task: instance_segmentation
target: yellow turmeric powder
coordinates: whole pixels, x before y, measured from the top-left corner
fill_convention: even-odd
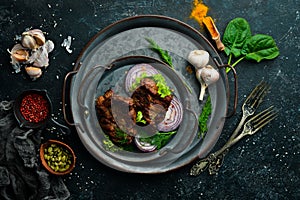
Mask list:
[[[205,16],[206,16],[209,9],[205,4],[204,5],[202,0],[198,1],[200,0],[194,0],[193,3],[194,7],[190,15],[190,18],[194,18],[200,25],[201,27],[203,24],[203,20]]]
[[[194,0],[193,3],[194,7],[191,12],[190,17],[190,18],[194,18],[199,24],[202,27],[206,27],[212,38],[215,42],[217,46],[218,50],[222,51],[226,48],[225,47],[221,40],[220,35],[215,24],[213,20],[210,16],[207,16],[207,13],[209,9],[203,2],[202,0]]]
[[[204,24],[207,29],[212,37],[214,39],[218,37],[219,37],[219,33],[218,30],[217,30],[213,20],[210,16],[208,16],[204,18],[203,21]]]

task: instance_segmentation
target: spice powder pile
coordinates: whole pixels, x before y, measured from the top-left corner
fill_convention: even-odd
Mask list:
[[[30,122],[37,123],[42,121],[46,119],[49,114],[49,104],[47,100],[41,95],[37,94],[28,94],[22,99],[20,109],[21,113],[25,119],[26,120]]]
[[[194,0],[193,3],[194,6],[192,12],[191,10],[190,18],[192,18],[196,20],[200,25],[201,26],[203,26],[203,21],[206,16],[209,9],[205,4],[203,4],[202,0],[198,1],[200,0]]]

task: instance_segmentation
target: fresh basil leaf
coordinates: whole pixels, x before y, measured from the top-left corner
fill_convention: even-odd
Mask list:
[[[259,62],[264,59],[273,59],[279,55],[279,50],[274,40],[271,36],[262,34],[256,34],[246,41],[245,45],[244,45],[241,54],[245,55],[245,59],[250,60],[254,60],[258,62]]]
[[[229,22],[225,30],[223,37],[223,42],[225,46],[225,50],[224,50],[227,55],[227,56],[231,54],[235,57],[237,57],[241,56],[241,51],[243,46],[247,39],[251,37],[251,33],[250,26],[247,21],[243,18],[235,18]]]

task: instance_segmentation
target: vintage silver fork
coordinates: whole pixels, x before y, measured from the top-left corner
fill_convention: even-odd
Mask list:
[[[237,127],[231,136],[229,140],[230,140],[234,139],[242,127],[246,119],[254,114],[259,105],[262,103],[263,99],[267,93],[269,91],[270,87],[266,82],[262,81],[252,90],[252,91],[248,96],[242,106],[242,117]]]
[[[248,120],[244,125],[243,127],[243,131],[237,136],[231,140],[227,140],[229,141],[220,149],[214,153],[212,153],[207,157],[199,161],[191,167],[190,175],[195,176],[199,175],[200,173],[204,171],[208,168],[210,174],[212,175],[217,173],[223,162],[224,157],[229,150],[229,148],[235,144],[241,139],[247,135],[252,135],[254,134],[263,127],[274,119],[275,119],[277,115],[277,111],[275,110],[273,106],[271,106]]]

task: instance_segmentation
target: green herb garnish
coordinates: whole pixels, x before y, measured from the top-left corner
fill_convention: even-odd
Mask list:
[[[167,84],[165,78],[160,74],[156,74],[148,77],[146,73],[142,73],[140,77],[137,77],[135,83],[133,83],[131,89],[132,91],[136,89],[140,84],[141,80],[145,78],[152,78],[155,82],[158,88],[158,94],[163,98],[172,94],[172,92],[168,85]]]
[[[162,49],[159,45],[155,43],[155,41],[150,38],[146,38],[146,40],[152,45],[150,46],[154,51],[158,52],[162,60],[166,62],[171,68],[172,69],[175,71],[172,61],[172,57],[169,55],[167,51]],[[191,94],[192,92],[192,90],[186,82],[184,80],[184,84],[189,91]]]
[[[170,139],[177,131],[172,131],[170,132],[159,132],[152,136],[147,138],[140,138],[141,141],[146,143],[150,143],[151,145],[155,145],[157,150],[161,148],[167,144]]]
[[[143,72],[140,76],[136,78],[135,82],[133,83],[131,87],[131,91],[134,91],[140,84],[141,80],[147,77],[148,77],[146,72]]]
[[[175,68],[173,66],[172,59],[168,52],[165,50],[163,50],[157,43],[156,44],[154,40],[150,38],[146,38],[146,39],[150,44],[152,49],[158,52],[162,60],[168,64],[171,68]]]
[[[264,59],[272,59],[276,58],[279,54],[279,50],[274,40],[271,36],[262,34],[257,34],[252,36],[250,26],[247,21],[243,18],[236,18],[229,22],[225,30],[223,37],[223,42],[225,46],[225,52],[228,57],[229,55],[228,64],[230,65],[233,57],[237,59],[231,66],[234,67],[240,62],[245,59],[248,60],[254,60],[258,62]],[[225,72],[229,72],[231,68],[227,68]]]
[[[118,151],[118,149],[115,145],[110,139],[108,135],[105,135],[105,139],[103,141],[104,146],[105,150],[109,151],[114,152]]]
[[[120,139],[118,141],[119,144],[123,145],[128,143],[128,137],[127,133],[120,129],[121,128],[116,128],[115,131],[116,131],[115,135],[116,133],[116,138]]]
[[[165,79],[164,78],[161,74],[157,74],[153,75],[153,78],[156,83],[156,84],[158,88],[158,94],[163,98],[172,94],[172,92],[167,84]]]
[[[207,100],[204,105],[201,113],[198,120],[199,125],[199,129],[200,129],[198,133],[198,137],[201,138],[203,138],[208,130],[207,124],[209,116],[211,115],[212,109],[210,96],[208,96]]]
[[[140,111],[137,112],[136,121],[137,123],[141,123],[146,124],[146,120],[143,119],[143,113]]]

